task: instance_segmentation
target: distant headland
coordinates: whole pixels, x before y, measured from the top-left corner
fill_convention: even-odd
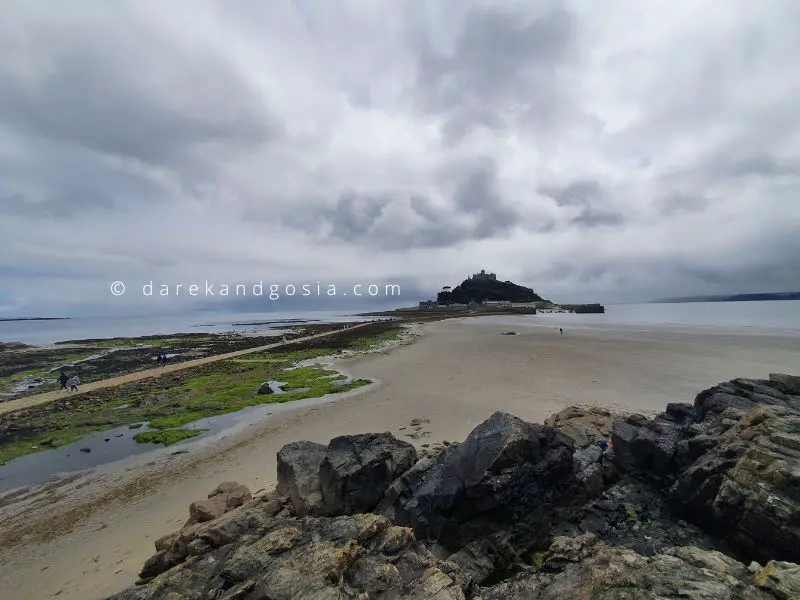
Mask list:
[[[655,300],[650,303],[687,303],[710,302],[741,302],[764,301],[800,300],[800,290],[793,292],[769,293],[735,294],[737,295],[717,295],[668,298]]]
[[[20,318],[0,318],[0,322],[8,322],[31,321],[46,321],[65,320],[69,320],[69,317],[22,317]]]
[[[456,315],[467,313],[515,314],[558,313],[605,313],[605,307],[599,303],[587,304],[558,304],[544,298],[530,288],[508,281],[500,281],[495,274],[483,270],[468,277],[455,287],[446,285],[438,292],[436,300],[427,300],[420,302],[418,306],[370,314],[411,316]]]

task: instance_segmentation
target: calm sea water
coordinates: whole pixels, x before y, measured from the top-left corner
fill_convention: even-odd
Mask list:
[[[519,323],[522,318],[527,325],[557,326],[574,326],[592,328],[616,328],[654,330],[698,330],[723,333],[749,333],[780,334],[800,336],[800,301],[763,301],[757,302],[630,304],[606,305],[606,314],[539,314],[528,317],[486,317],[498,322]]]
[[[16,341],[33,345],[47,345],[58,341],[82,339],[124,337],[180,333],[233,332],[257,334],[282,323],[271,325],[251,325],[246,323],[258,322],[293,321],[283,324],[339,322],[357,321],[365,318],[355,316],[358,311],[343,312],[325,311],[310,311],[306,312],[284,313],[275,312],[265,313],[196,314],[127,318],[78,318],[55,321],[14,321],[0,322],[0,342]]]
[[[560,323],[583,327],[656,329],[661,328],[684,328],[759,333],[779,333],[800,336],[800,301],[765,301],[757,302],[639,304],[607,305],[605,314],[539,314],[529,317],[489,317],[483,318],[500,322],[523,319],[532,325],[556,326]],[[356,311],[310,311],[293,313],[217,314],[212,316],[193,314],[177,316],[102,319],[78,318],[61,321],[34,321],[0,322],[0,341],[18,341],[29,344],[42,345],[69,339],[125,337],[160,334],[203,332],[223,332],[258,333],[270,329],[271,325],[241,325],[253,321],[299,320],[303,322],[328,322],[361,320]]]

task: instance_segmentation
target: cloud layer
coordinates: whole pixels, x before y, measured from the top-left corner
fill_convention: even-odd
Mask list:
[[[0,27],[0,316],[48,311],[68,313],[137,308],[142,299],[110,297],[110,281],[319,281],[404,282],[409,304],[481,268],[532,287],[543,295],[562,300],[611,301],[710,293],[800,289],[800,45],[800,5],[792,0],[699,4],[686,0],[514,3],[484,0],[373,3],[312,0],[169,2],[83,0],[58,9],[43,1],[9,0]]]

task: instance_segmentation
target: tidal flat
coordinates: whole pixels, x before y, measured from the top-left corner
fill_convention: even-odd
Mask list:
[[[202,430],[183,427],[207,417],[236,412],[249,407],[265,404],[282,403],[349,391],[371,383],[370,379],[351,379],[338,371],[317,365],[297,364],[310,359],[336,355],[346,351],[367,351],[398,339],[405,329],[399,323],[378,321],[357,329],[344,329],[326,337],[286,344],[280,347],[253,353],[240,358],[231,358],[91,392],[70,394],[49,403],[0,416],[0,464],[25,455],[62,446],[92,433],[124,426],[148,429],[133,436],[137,442],[170,445],[201,434]],[[269,384],[272,393],[257,393],[264,384]]]
[[[261,346],[285,336],[287,340],[334,330],[338,325],[331,323],[293,325],[277,328],[273,335],[250,336],[241,334],[181,333],[137,337],[66,340],[44,347],[29,346],[15,343],[0,344],[0,402],[59,389],[57,378],[62,370],[69,374],[76,373],[83,384],[156,367],[156,355],[167,355],[169,364]]]

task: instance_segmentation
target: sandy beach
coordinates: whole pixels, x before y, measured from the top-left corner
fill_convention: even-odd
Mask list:
[[[153,553],[153,541],[184,523],[190,502],[205,497],[220,481],[239,481],[255,492],[275,485],[276,452],[287,442],[304,439],[325,443],[337,435],[370,431],[390,431],[402,439],[409,439],[411,419],[426,419],[419,439],[410,440],[419,446],[445,440],[462,440],[475,426],[497,410],[508,411],[524,419],[539,422],[563,407],[574,404],[595,404],[614,409],[650,414],[662,410],[668,402],[691,402],[699,391],[734,377],[764,378],[771,372],[800,373],[800,341],[797,337],[725,333],[568,328],[562,336],[556,327],[529,327],[487,323],[475,319],[443,321],[421,325],[415,342],[382,352],[340,362],[341,368],[355,376],[376,379],[377,384],[329,403],[277,412],[273,416],[213,444],[198,447],[187,454],[164,453],[156,459],[81,478],[60,487],[0,501],[0,529],[24,527],[27,538],[0,554],[0,586],[4,600],[47,598],[90,600],[103,598],[133,583],[145,559]],[[518,335],[500,335],[512,329]]]

